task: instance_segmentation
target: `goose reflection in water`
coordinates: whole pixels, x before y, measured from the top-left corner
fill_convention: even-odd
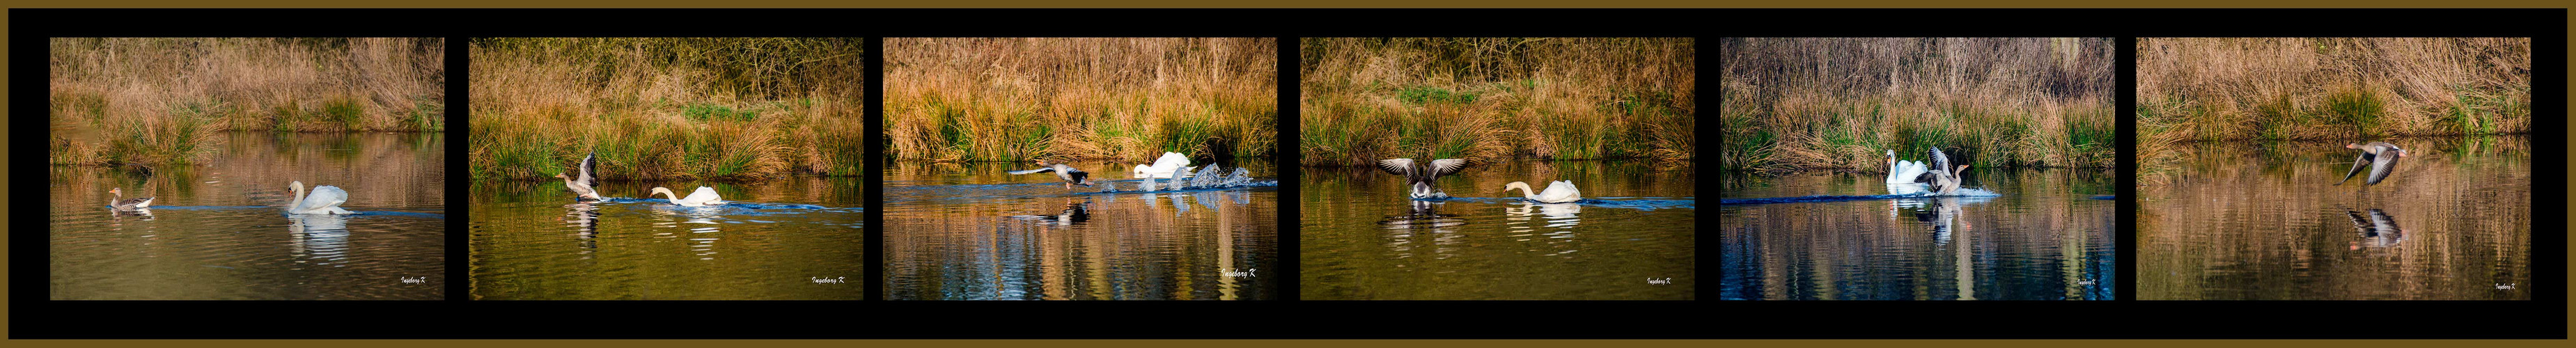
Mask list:
[[[1034,221],[1037,225],[1068,226],[1078,223],[1090,221],[1090,202],[1086,200],[1082,202],[1067,202],[1064,208],[1052,215],[1014,215],[1007,218]]]
[[[2347,215],[2352,221],[2354,227],[2363,240],[2352,243],[2350,249],[2357,250],[2364,246],[2379,248],[2386,248],[2398,246],[2404,239],[2404,234],[2392,217],[2380,209],[2370,209],[2367,216],[2357,211],[2347,210]]]
[[[1965,203],[1960,198],[1947,197],[1919,201],[1917,206],[1923,208],[1915,212],[1915,216],[1918,221],[1930,223],[1936,245],[1945,245],[1949,243],[1954,230],[1954,222],[1962,213],[1962,208]]]
[[[289,216],[289,235],[296,242],[290,245],[290,253],[293,257],[314,259],[313,265],[328,265],[347,258],[349,231],[346,227],[348,217],[344,215],[326,214],[300,214]]]
[[[1458,227],[1467,224],[1466,220],[1458,218],[1456,214],[1438,214],[1437,209],[1442,203],[1432,201],[1412,200],[1409,213],[1391,216],[1379,222],[1389,233],[1385,235],[1387,246],[1395,259],[1406,259],[1414,256],[1412,252],[1416,244],[1414,239],[1419,232],[1431,233],[1434,238],[1433,244],[1453,243]]]
[[[125,210],[109,209],[111,220],[121,221],[124,217],[136,217],[143,221],[152,221],[154,217],[151,212],[151,208],[135,208],[131,210]]]
[[[576,232],[574,236],[581,251],[582,259],[591,259],[592,249],[597,249],[597,228],[600,215],[598,208],[594,203],[584,202],[579,202],[565,205],[566,211],[562,220],[565,226],[573,228]]]

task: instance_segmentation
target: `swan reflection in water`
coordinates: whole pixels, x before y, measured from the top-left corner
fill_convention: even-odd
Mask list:
[[[346,227],[348,217],[344,215],[328,214],[296,214],[288,216],[289,236],[296,242],[290,245],[290,254],[298,258],[314,259],[313,265],[326,265],[347,258],[349,231]]]
[[[721,232],[721,223],[716,221],[726,209],[719,207],[688,207],[668,205],[655,205],[654,213],[662,222],[652,223],[658,228],[686,227],[688,234],[665,232],[654,233],[657,238],[686,238],[689,242],[689,252],[700,261],[712,261],[717,253],[714,249],[716,242],[720,240],[716,233]]]
[[[2350,249],[2357,250],[2364,246],[2379,248],[2386,248],[2398,246],[2404,239],[2404,234],[2392,217],[2380,209],[2370,209],[2367,216],[2357,211],[2347,210],[2347,216],[2351,219],[2355,229],[2363,239],[2352,243]]]
[[[1545,256],[1559,256],[1577,252],[1570,243],[1574,242],[1577,236],[1573,228],[1581,222],[1578,216],[1582,209],[1581,204],[1569,203],[1539,204],[1525,203],[1517,207],[1504,207],[1507,223],[1514,234],[1510,236],[1520,241],[1540,240],[1546,244],[1556,246]]]

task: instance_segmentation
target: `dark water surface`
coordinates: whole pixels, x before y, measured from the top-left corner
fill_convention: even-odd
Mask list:
[[[2105,169],[1971,169],[1964,174],[1966,188],[1980,188],[2000,195],[1991,197],[1916,198],[1721,206],[1722,280],[1721,298],[1729,300],[2110,300],[2121,287],[2116,280],[2116,201],[2094,198],[2116,194],[2113,172]],[[1858,196],[1889,194],[1884,174],[1806,173],[1775,177],[1729,174],[1723,195],[1728,199],[1836,195]]]
[[[2386,139],[2409,152],[2381,184],[2362,186],[2368,172],[2340,185],[2358,151],[2343,148],[2344,142],[2197,143],[2177,149],[2178,166],[2156,183],[2142,180],[2138,240],[2140,300],[2249,299],[2358,300],[2369,299],[2448,300],[2531,299],[2532,178],[2527,137],[2452,137]]]
[[[865,248],[862,182],[856,177],[795,176],[747,184],[690,182],[607,181],[600,188],[609,201],[577,203],[560,181],[478,181],[472,186],[470,275],[474,300],[847,300],[864,298]],[[659,195],[644,198],[652,187],[668,187],[684,196],[699,186],[713,186],[729,205],[681,208]]]
[[[1139,299],[1258,300],[1275,298],[1278,235],[1277,186],[1165,193],[1149,192],[1095,193],[1101,186],[1066,189],[1052,173],[1012,175],[1005,171],[1034,168],[1023,163],[896,163],[886,171],[886,298],[901,300],[1116,300]],[[1137,183],[1128,172],[1134,164],[1077,163],[1074,167],[1091,172],[1095,181],[1115,180],[1122,190],[1136,190]],[[1257,179],[1275,180],[1276,174],[1267,163],[1243,163]],[[1070,206],[1086,207],[1087,218],[1060,218]],[[1225,163],[1227,173],[1238,164]]]
[[[1403,178],[1369,167],[1307,167],[1302,170],[1301,300],[1462,300],[1521,299],[1693,300],[1696,281],[1693,177],[1688,167],[1659,169],[1636,163],[1608,161],[1554,161],[1550,162],[1508,162],[1475,166],[1437,182],[1449,195],[1464,198],[1435,202],[1411,200]],[[1502,191],[1508,182],[1522,181],[1544,190],[1554,180],[1571,180],[1590,202],[1535,205],[1518,200],[1522,191]]]
[[[355,133],[309,134],[229,131],[212,159],[192,165],[157,165],[149,176],[122,169],[81,166],[50,166],[50,298],[60,300],[121,299],[220,300],[435,300],[445,298],[445,160],[443,136],[435,133]],[[345,216],[283,214],[292,197],[288,182],[341,187],[350,195],[342,207],[362,214]],[[110,188],[123,188],[126,198],[156,197],[147,213],[118,213],[107,207]]]

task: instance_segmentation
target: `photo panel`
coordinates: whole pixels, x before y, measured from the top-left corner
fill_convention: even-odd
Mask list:
[[[1273,38],[886,38],[885,47],[884,160],[884,300],[1270,300],[1280,298],[1278,147],[1278,43]]]
[[[1300,44],[1300,223],[1302,300],[1689,300],[1697,298],[1694,154],[1697,69],[1693,38],[1303,38]]]
[[[473,252],[468,275],[474,300],[854,300],[864,299],[865,249],[862,112],[866,96],[864,40],[857,38],[479,38],[469,41],[473,106],[469,111],[470,243]]]

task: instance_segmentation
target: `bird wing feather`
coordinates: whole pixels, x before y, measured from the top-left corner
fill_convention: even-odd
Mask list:
[[[1379,168],[1391,174],[1402,176],[1409,176],[1413,170],[1414,165],[1412,159],[1400,158],[1396,159],[1387,159],[1379,161]]]
[[[2366,185],[2374,185],[2380,182],[2388,176],[2395,169],[2398,156],[2384,156],[2374,155],[2371,166],[2371,173]]]
[[[1431,162],[1431,168],[1433,172],[1433,176],[1443,176],[1455,173],[1461,170],[1468,163],[1463,159],[1438,159]]]

